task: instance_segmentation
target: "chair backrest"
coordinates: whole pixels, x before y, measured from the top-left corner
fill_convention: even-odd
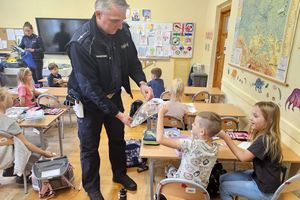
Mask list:
[[[165,101],[172,99],[171,98],[171,91],[169,90],[167,90],[163,92],[160,96],[160,98],[164,100]]]
[[[221,125],[223,130],[231,130],[235,131],[239,130],[239,120],[237,118],[233,117],[221,117]]]
[[[210,101],[210,96],[209,92],[205,91],[199,91],[201,92],[197,92],[192,98],[192,102],[207,103],[211,102]]]
[[[205,200],[209,200],[210,198],[209,194],[205,188],[198,184],[194,182],[185,179],[173,178],[167,178],[162,180],[158,183],[156,191],[156,195],[158,200],[160,199],[160,194],[164,194],[165,196],[170,195],[174,197],[180,198],[188,200],[199,200],[203,199]]]
[[[51,108],[61,108],[62,106],[62,105],[58,99],[58,98],[52,95],[48,94],[42,94],[38,96],[37,101],[38,106],[43,106],[43,105],[48,107]]]
[[[300,190],[300,173],[298,173],[290,178],[280,185],[280,186],[276,191],[273,196],[272,199],[273,200],[281,199],[281,195],[285,195],[284,194],[293,192],[297,190]]]
[[[184,120],[181,120],[173,116],[165,115],[163,119],[164,121],[164,126],[167,127],[175,127],[179,129],[183,130],[185,129],[185,125],[183,121]]]

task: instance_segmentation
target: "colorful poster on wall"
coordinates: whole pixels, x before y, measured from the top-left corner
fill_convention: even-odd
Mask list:
[[[130,29],[133,40],[137,48],[139,58],[150,58],[161,59],[173,57],[180,58],[191,58],[193,50],[193,40],[195,28],[195,23],[167,23],[135,21],[128,21],[127,23],[130,25]]]
[[[172,57],[179,58],[190,58],[192,57],[193,49],[193,43],[195,24],[193,23],[181,23],[175,22],[177,23],[173,23],[173,28],[171,41]]]
[[[291,51],[299,10],[299,0],[276,0],[270,1],[244,0],[240,0],[238,15],[235,28],[233,48],[231,59],[231,63],[235,66],[255,72],[264,76],[281,82],[285,82],[288,69],[290,53]]]
[[[151,10],[147,9],[143,9],[142,12],[143,20],[146,21],[150,21],[151,19]]]

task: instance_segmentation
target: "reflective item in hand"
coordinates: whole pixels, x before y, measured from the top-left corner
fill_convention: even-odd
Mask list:
[[[158,98],[154,98],[149,101],[144,103],[136,112],[133,117],[133,120],[131,124],[131,127],[134,127],[139,125],[145,121],[148,118],[158,113],[159,107],[159,106],[163,101],[163,100]]]

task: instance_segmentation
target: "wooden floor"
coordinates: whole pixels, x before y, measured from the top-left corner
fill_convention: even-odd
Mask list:
[[[112,174],[108,154],[108,142],[104,128],[101,134],[101,143],[99,149],[101,160],[101,167],[100,171],[101,177],[101,190],[106,200],[117,200],[118,192],[121,188],[121,185],[112,182]],[[75,183],[77,186],[81,186],[81,169],[80,164],[79,141],[77,135],[76,119],[73,115],[73,122],[71,128],[67,114],[65,120],[65,126],[64,128],[65,136],[63,140],[64,146],[64,154],[68,156],[72,164],[75,168]],[[2,171],[0,171],[0,200],[21,200],[28,199],[32,200],[39,199],[38,192],[34,191],[30,184],[28,194],[24,196],[23,185],[15,184],[15,178],[6,178],[2,177]],[[138,188],[135,192],[128,191],[127,196],[129,200],[140,200],[149,199],[149,170],[141,173],[137,173],[136,168],[130,168],[128,171],[128,175],[136,181]],[[87,200],[89,199],[86,193],[82,187],[80,191],[69,189],[58,191],[53,199],[66,200],[64,199],[73,200]],[[49,144],[49,150],[59,153],[58,136],[57,128],[51,128],[46,134]],[[142,133],[145,127],[143,125],[136,128],[132,128],[126,127],[125,132],[125,139],[135,138],[138,139],[142,138]],[[155,179],[156,183],[160,180],[164,178],[164,166],[170,161],[162,161],[155,164],[156,175]],[[125,110],[128,114],[132,100],[126,93],[123,94],[123,99]],[[134,94],[134,99],[143,99],[137,90]],[[230,170],[231,164],[227,164],[226,169]]]

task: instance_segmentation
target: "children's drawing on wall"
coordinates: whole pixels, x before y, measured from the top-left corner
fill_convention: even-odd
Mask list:
[[[127,8],[126,11],[126,20],[130,20],[130,15],[131,11],[130,13],[130,8]]]
[[[151,10],[147,9],[143,9],[142,12],[142,14],[144,21],[150,21],[151,19]]]
[[[289,110],[291,106],[292,111],[293,109],[293,112],[295,107],[300,109],[300,90],[299,88],[295,88],[288,98],[287,99],[285,104],[285,108],[286,110],[286,106]]]
[[[151,57],[167,58],[171,57],[180,58],[192,58],[193,50],[193,42],[195,27],[195,23],[178,23],[180,22],[172,23],[153,22],[135,21],[128,21],[130,28],[131,34],[138,51],[138,55],[140,58]],[[135,10],[131,10],[133,18],[135,14]]]
[[[137,9],[133,10],[132,11],[132,21],[140,21],[140,11]]]
[[[259,92],[260,93],[262,93],[262,89],[265,84],[265,83],[262,79],[258,78],[257,78],[254,84],[255,86],[255,90]]]
[[[231,77],[234,78],[238,77],[237,76],[237,72],[238,73],[236,69],[233,69],[231,73]]]

